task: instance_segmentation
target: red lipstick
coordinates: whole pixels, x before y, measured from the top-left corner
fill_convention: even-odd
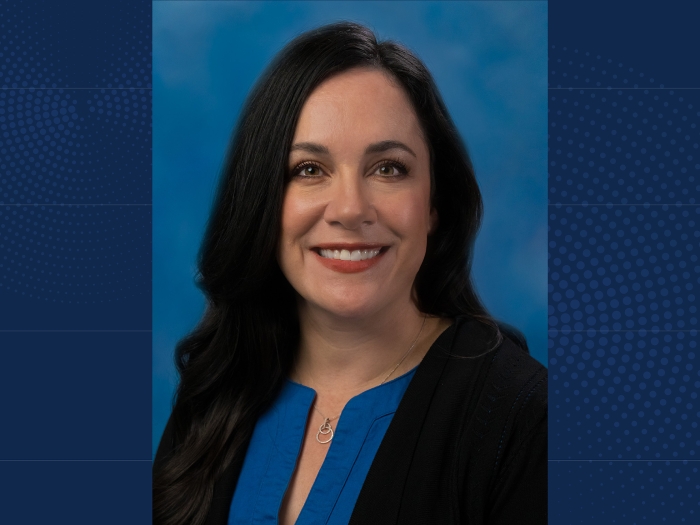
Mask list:
[[[374,243],[327,243],[315,246],[312,250],[320,263],[324,266],[334,271],[341,273],[356,273],[364,271],[376,265],[381,259],[386,251],[386,246]],[[361,260],[347,260],[348,257],[356,258],[361,257]],[[344,258],[336,258],[339,256]]]

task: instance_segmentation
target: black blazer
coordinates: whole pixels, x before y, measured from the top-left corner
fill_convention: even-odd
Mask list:
[[[508,338],[495,350],[489,352],[492,330],[476,320],[459,317],[434,343],[418,368],[392,420],[369,471],[350,520],[350,525],[426,525],[454,524],[473,525],[547,524],[547,370]],[[243,459],[230,466],[215,486],[214,497],[206,525],[226,525],[231,502]],[[172,436],[168,425],[159,446],[156,462],[170,451]]]

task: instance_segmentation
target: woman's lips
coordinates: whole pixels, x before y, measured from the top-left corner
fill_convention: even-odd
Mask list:
[[[319,261],[322,265],[332,270],[342,273],[355,273],[365,271],[378,263],[386,251],[387,247],[379,245],[324,245],[315,248],[312,250]]]

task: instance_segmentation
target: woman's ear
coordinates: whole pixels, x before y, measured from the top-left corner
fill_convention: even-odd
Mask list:
[[[437,210],[433,207],[430,212],[430,223],[429,230],[428,234],[430,235],[434,233],[438,227],[439,221]]]

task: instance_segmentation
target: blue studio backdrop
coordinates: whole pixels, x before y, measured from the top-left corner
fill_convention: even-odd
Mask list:
[[[395,39],[412,49],[427,64],[469,149],[484,197],[485,217],[475,252],[474,271],[477,288],[489,310],[498,318],[523,330],[534,356],[546,364],[546,117],[546,52],[547,11],[546,2],[156,2],[154,3],[153,58],[154,69],[153,268],[153,442],[154,452],[168,416],[176,378],[172,356],[176,342],[193,328],[203,311],[204,299],[194,285],[195,261],[226,147],[240,108],[253,83],[283,45],[302,32],[337,20],[352,20],[371,27],[381,39]]]

